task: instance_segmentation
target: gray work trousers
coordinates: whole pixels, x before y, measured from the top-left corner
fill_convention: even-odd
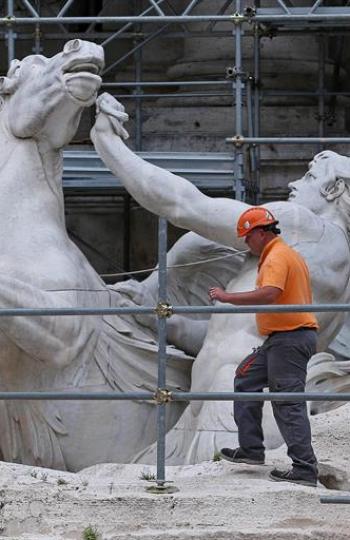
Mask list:
[[[234,384],[235,392],[262,392],[265,387],[269,387],[271,392],[303,392],[305,387],[307,364],[311,356],[315,353],[317,336],[315,330],[304,328],[286,332],[277,332],[270,335],[262,345],[245,358],[237,368]],[[279,429],[287,445],[289,456],[292,460],[292,466],[296,473],[306,479],[313,480],[317,477],[317,462],[311,444],[311,432],[306,402],[272,402],[273,413]],[[251,457],[262,458],[264,454],[263,433],[261,424],[263,401],[234,401],[234,417],[238,428],[239,442],[240,448]]]

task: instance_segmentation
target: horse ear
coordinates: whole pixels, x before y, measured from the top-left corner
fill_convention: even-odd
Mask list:
[[[7,77],[11,77],[15,74],[17,70],[20,66],[21,65],[21,61],[17,59],[13,59],[10,63],[10,65],[7,73]]]
[[[14,80],[4,76],[0,77],[0,94],[13,94],[16,89],[18,85],[18,84],[17,80]]]

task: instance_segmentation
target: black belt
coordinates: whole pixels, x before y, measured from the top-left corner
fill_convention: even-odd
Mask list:
[[[270,337],[277,334],[289,332],[306,331],[313,331],[317,332],[317,328],[311,327],[301,327],[291,330],[285,330],[275,331],[268,335],[268,337]]]

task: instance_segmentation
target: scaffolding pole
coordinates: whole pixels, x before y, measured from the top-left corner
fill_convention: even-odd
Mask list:
[[[12,0],[7,0],[8,19],[9,19],[8,27],[6,35],[7,39],[8,57],[8,66],[10,66],[10,64],[15,57],[15,39],[16,35],[10,22],[14,17],[14,1]]]
[[[166,310],[167,302],[167,221],[163,218],[159,218],[158,223],[158,259],[159,263],[158,284],[158,308],[157,312],[158,316],[158,388],[161,393],[166,387],[166,361],[167,355],[166,351],[167,343],[167,330],[166,313],[163,308]],[[156,481],[158,486],[164,486],[165,480],[165,448],[166,426],[166,401],[159,400],[157,414],[157,474]]]
[[[233,84],[233,88],[235,99],[235,125],[236,133],[243,133],[243,127],[242,111],[243,107],[243,92],[242,94],[244,83],[243,83],[242,60],[242,30],[240,17],[241,7],[241,0],[236,0],[236,4],[235,4],[237,17],[235,29],[233,33],[235,41],[235,65],[233,69],[233,75],[234,79]],[[235,153],[234,172],[234,191],[236,200],[244,200],[245,196],[244,183],[244,162],[242,150],[238,148]]]
[[[323,36],[319,36],[319,47],[318,70],[319,75],[318,80],[318,133],[320,138],[323,139],[325,135],[325,94],[324,96],[325,88],[325,45]],[[319,145],[319,151],[323,150],[324,146],[322,142]]]
[[[235,146],[240,147],[246,144],[257,144],[261,145],[266,144],[331,144],[350,144],[350,137],[244,137],[238,134],[233,137],[226,138],[226,143],[233,143]]]

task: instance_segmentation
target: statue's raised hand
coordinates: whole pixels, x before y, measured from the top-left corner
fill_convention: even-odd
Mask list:
[[[125,111],[124,106],[108,93],[103,93],[96,99],[96,119],[95,126],[96,130],[103,130],[107,127],[106,119],[112,127],[114,132],[123,139],[125,140],[129,138],[129,134],[123,126],[124,122],[128,121],[129,117]]]

